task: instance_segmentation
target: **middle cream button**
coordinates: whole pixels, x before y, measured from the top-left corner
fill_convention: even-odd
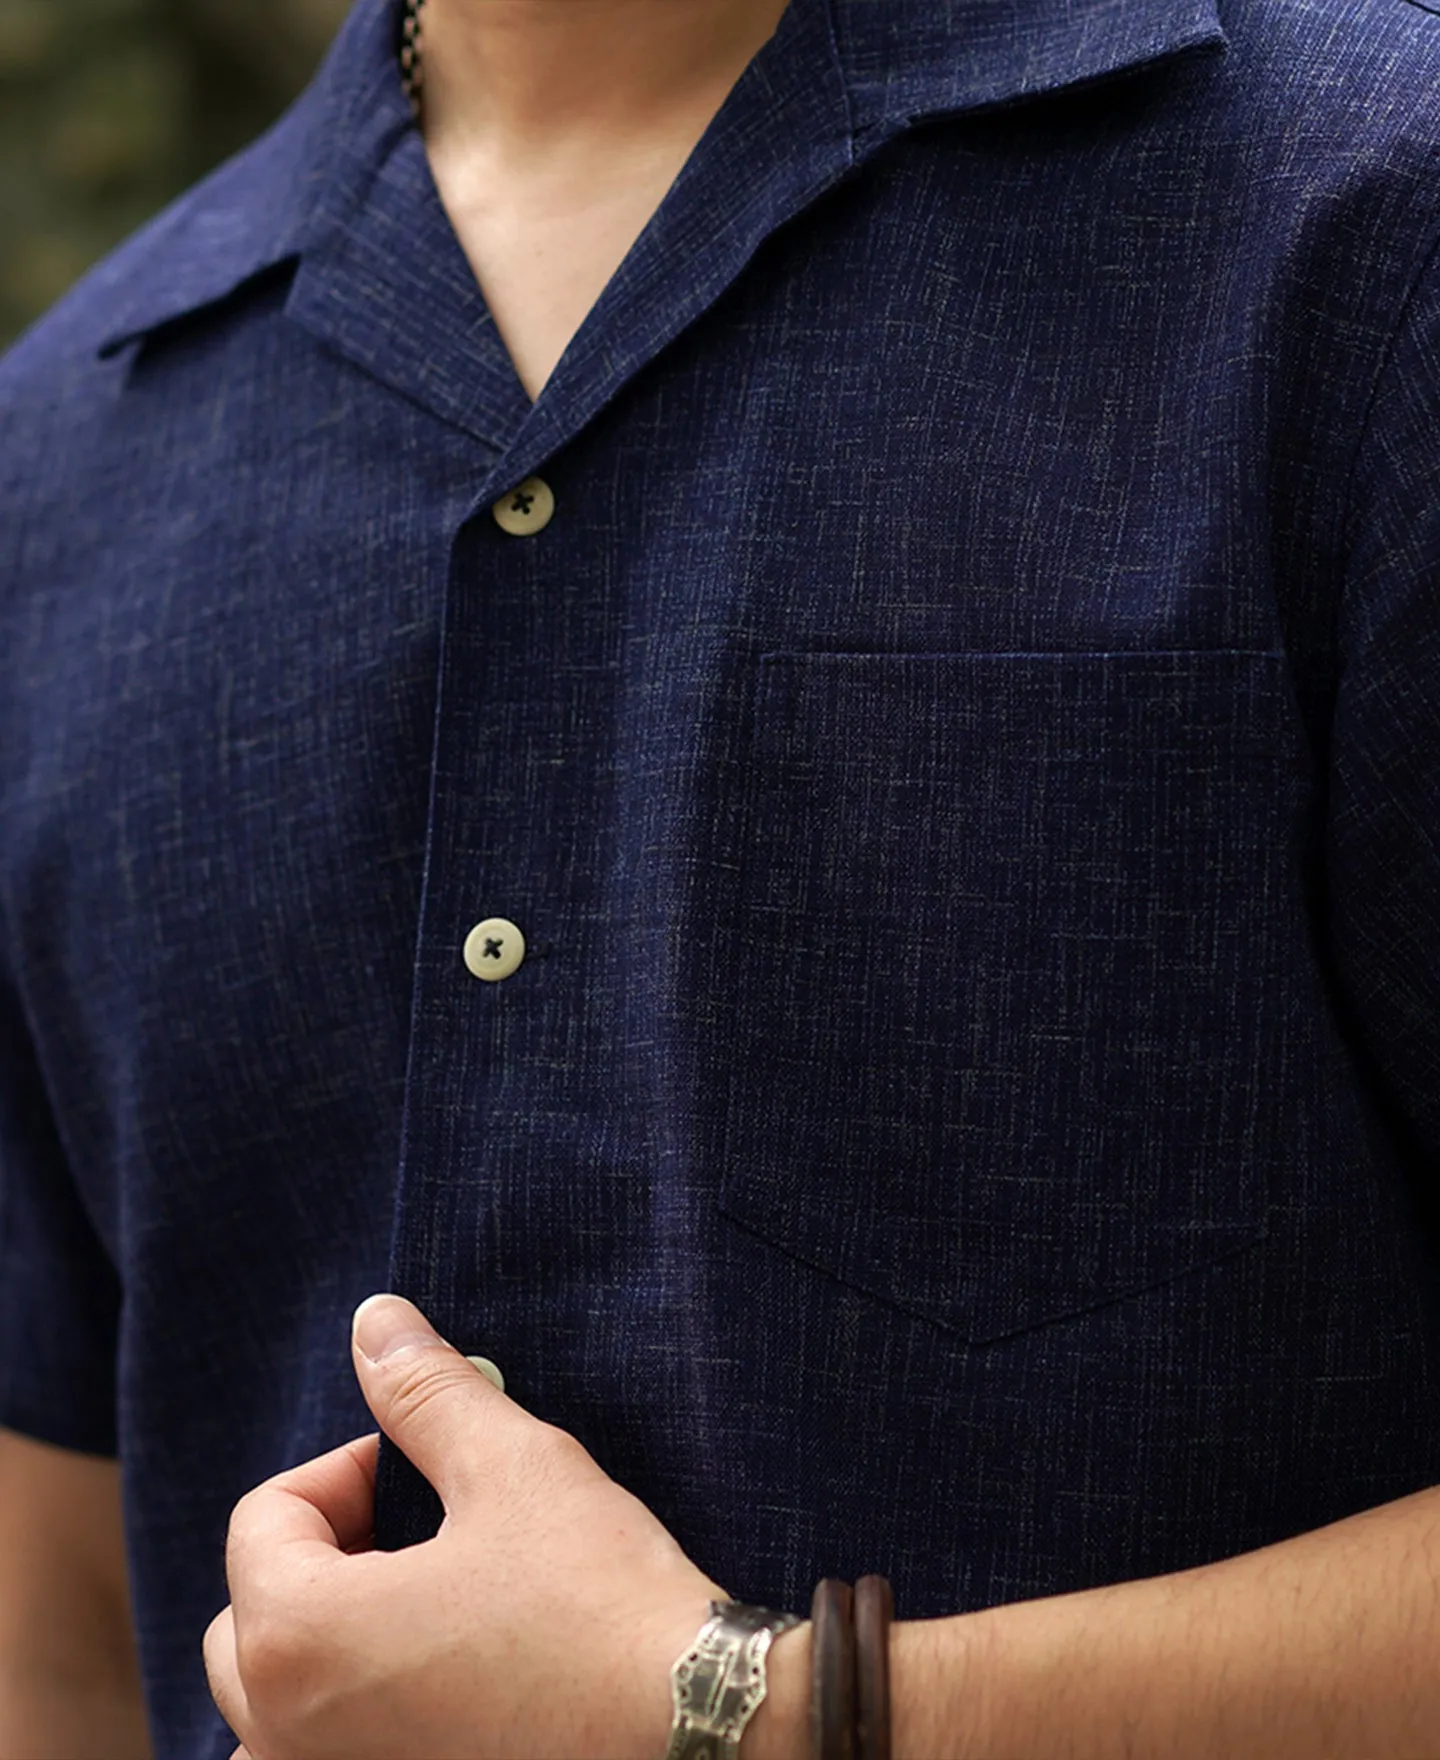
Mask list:
[[[501,981],[514,974],[524,961],[526,948],[524,935],[515,924],[505,919],[493,918],[481,922],[469,933],[464,946],[464,962],[474,977],[489,982]]]

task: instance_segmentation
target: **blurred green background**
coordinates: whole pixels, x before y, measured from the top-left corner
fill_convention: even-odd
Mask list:
[[[308,78],[345,11],[348,0],[0,0],[0,346],[7,342],[102,254],[187,185],[264,128]]]

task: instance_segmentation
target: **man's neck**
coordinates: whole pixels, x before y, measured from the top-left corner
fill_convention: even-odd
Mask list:
[[[503,160],[575,151],[591,141],[613,144],[663,132],[686,114],[722,98],[775,29],[785,9],[785,0],[426,0],[422,38],[426,135]]]

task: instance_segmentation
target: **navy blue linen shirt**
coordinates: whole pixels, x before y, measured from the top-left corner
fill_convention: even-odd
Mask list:
[[[0,1422],[62,1446],[122,1456],[138,1635],[160,1754],[228,1754],[200,1664],[230,1506],[260,1479],[370,1428],[347,1356],[352,1306],[383,1286],[409,1293],[464,1351],[493,1355],[526,1408],[573,1431],[734,1594],[802,1608],[819,1573],[888,1572],[903,1615],[926,1616],[1175,1569],[1279,1539],[1440,1480],[1436,1227],[1440,1047],[1440,18],[1398,0],[858,0],[793,0],[532,407],[445,218],[397,78],[394,0],[362,0],[317,82],[277,129],[119,251],[0,366]],[[387,1453],[376,1538],[395,1547],[433,1530],[433,1494]],[[487,916],[519,924],[529,956],[504,983],[476,983],[461,949]],[[554,519],[528,536],[502,531],[491,505],[533,474],[554,490]]]

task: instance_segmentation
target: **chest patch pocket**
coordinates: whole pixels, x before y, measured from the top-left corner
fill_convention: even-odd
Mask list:
[[[1246,1246],[1265,1232],[1268,1169],[1282,1151],[1285,1126],[1273,1100],[1296,972],[1308,970],[1296,846],[1307,781],[1281,656],[1225,651],[908,656],[772,654],[761,661],[741,897],[747,983],[722,982],[750,1073],[726,1104],[723,1210],[734,1222],[835,1276],[979,1342],[1004,1337],[1166,1281]]]

